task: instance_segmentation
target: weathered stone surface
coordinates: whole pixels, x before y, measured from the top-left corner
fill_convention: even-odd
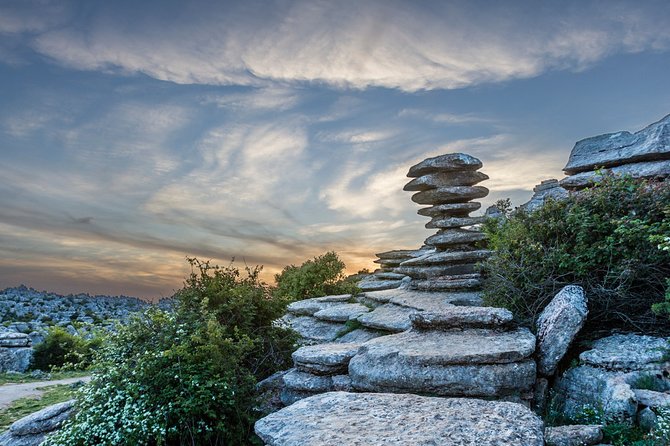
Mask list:
[[[543,206],[547,200],[561,201],[565,199],[569,196],[569,192],[567,190],[560,186],[558,180],[554,179],[544,181],[533,189],[534,194],[528,202],[521,205],[520,208],[530,213],[535,211]]]
[[[15,332],[0,332],[0,347],[27,347],[31,345],[31,341],[29,335],[23,333]]]
[[[475,171],[482,167],[481,161],[476,158],[466,154],[460,153],[443,154],[436,157],[428,158],[410,168],[407,176],[411,178],[418,177],[428,174],[441,172]]]
[[[316,446],[371,445],[454,446],[470,445],[485,446],[544,446],[542,421],[520,404],[456,398],[452,399],[425,397],[415,395],[363,394],[333,392],[308,398],[259,420],[255,426],[256,432],[268,446]]]
[[[405,275],[393,272],[374,272],[374,277],[379,280],[402,280],[405,276]]]
[[[352,390],[351,380],[348,375],[336,375],[332,377],[334,390],[337,391],[344,391],[348,392]]]
[[[460,172],[446,172],[430,174],[415,178],[403,187],[403,191],[422,191],[436,188],[454,186],[472,186],[482,181],[489,179],[488,175],[480,172],[472,171],[462,171]]]
[[[353,343],[329,343],[302,347],[291,354],[297,370],[320,375],[334,375],[346,370],[350,360],[357,352],[361,344]]]
[[[453,290],[476,289],[481,287],[481,280],[478,274],[474,274],[470,275],[453,277],[441,277],[424,280],[414,280],[411,284],[412,289],[427,291],[444,291]]]
[[[288,315],[283,317],[292,329],[296,331],[302,338],[313,341],[322,342],[327,342],[332,341],[337,338],[340,332],[345,328],[345,324],[339,323],[325,322],[309,316],[294,316]]]
[[[579,446],[594,445],[600,442],[603,438],[602,429],[600,425],[566,425],[568,426],[547,427],[545,430],[545,441],[547,446]]]
[[[651,408],[647,407],[638,412],[636,419],[636,422],[640,428],[648,432],[655,428],[658,422],[658,418],[655,412]]]
[[[391,332],[401,332],[411,328],[411,323],[409,318],[410,314],[416,313],[418,310],[411,308],[407,308],[392,304],[384,304],[370,312],[360,316],[356,319],[364,326],[373,329]]]
[[[466,262],[478,262],[487,258],[491,255],[492,251],[486,250],[474,250],[470,251],[444,251],[438,252],[402,262],[400,266],[402,267],[409,266],[418,266],[438,264],[446,264]]]
[[[545,378],[538,378],[534,386],[533,393],[532,408],[536,413],[541,415],[545,413],[547,405],[549,398],[549,381]]]
[[[428,247],[426,247],[416,250],[395,250],[374,254],[381,260],[400,260],[400,261],[416,257],[421,256],[431,251],[435,251],[433,249]]]
[[[287,307],[287,311],[293,315],[302,316],[311,316],[320,311],[338,305],[342,305],[341,302],[326,302],[318,300],[318,298],[307,299],[293,302]]]
[[[537,347],[538,367],[538,372],[547,376],[553,375],[560,361],[564,356],[573,340],[585,323],[588,315],[587,299],[582,288],[578,286],[566,286],[559,292],[545,308],[537,320],[537,331],[538,343]]]
[[[481,293],[477,292],[430,292],[410,290],[404,290],[393,295],[389,302],[398,305],[424,311],[439,312],[449,310],[453,305],[462,306],[480,306],[482,302]]]
[[[396,289],[406,283],[401,280],[375,280],[373,275],[369,279],[365,279],[358,283],[358,288],[364,291],[376,291]]]
[[[18,372],[22,373],[27,371],[30,365],[34,352],[33,348],[29,347],[14,347],[10,348],[6,347],[0,347],[0,372]]]
[[[556,397],[556,408],[566,416],[572,418],[579,415],[587,408],[601,411],[606,419],[619,420],[629,420],[633,419],[637,410],[637,402],[635,396],[626,379],[621,373],[588,366],[580,366],[567,370],[554,386]]]
[[[456,203],[442,204],[420,209],[416,212],[420,215],[431,217],[442,216],[465,217],[471,212],[475,211],[481,208],[481,203],[475,202],[468,202],[464,203]]]
[[[280,394],[280,399],[281,403],[285,406],[289,406],[300,400],[311,397],[320,393],[316,392],[313,392],[294,390],[284,386]]]
[[[586,171],[593,170],[597,167],[610,167],[634,162],[670,159],[670,114],[659,121],[650,125],[644,129],[632,134],[626,131],[601,135],[585,139],[577,142],[572,150],[568,163],[563,170],[568,174],[573,174]]]
[[[436,189],[432,189],[416,193],[410,199],[418,204],[427,204],[431,205],[440,204],[466,202],[475,199],[486,197],[490,193],[488,189],[482,186],[454,186]]]
[[[14,423],[10,427],[4,434],[0,435],[0,445],[5,446],[37,446],[42,443],[47,435],[57,430],[62,424],[66,420],[71,416],[73,407],[74,400],[50,406],[21,419]]]
[[[352,303],[350,304],[342,304],[333,306],[319,311],[314,314],[314,317],[321,320],[335,322],[345,322],[362,314],[369,312],[369,308],[358,303]]]
[[[667,363],[668,354],[670,350],[670,343],[664,338],[631,334],[626,335],[618,334],[596,341],[593,345],[593,349],[584,352],[579,356],[582,362],[595,366],[615,370],[639,370],[656,369]]]
[[[636,398],[639,405],[640,404],[649,407],[657,408],[662,407],[666,407],[670,406],[670,395],[666,393],[649,390],[641,389],[633,389]]]
[[[579,173],[565,178],[560,181],[560,185],[566,189],[580,189],[591,186],[599,182],[607,175],[624,176],[629,176],[635,178],[666,178],[670,177],[670,160],[663,160],[661,161],[654,161],[634,163],[603,169],[599,172],[593,171]]]
[[[436,312],[423,312],[411,315],[410,317],[413,327],[421,329],[443,329],[466,328],[505,328],[510,326],[513,320],[513,316],[510,311],[502,308],[486,307],[470,307],[455,306]]]
[[[284,383],[288,389],[301,392],[323,393],[334,390],[333,381],[331,376],[322,376],[304,372],[294,369],[284,375],[283,378]]]
[[[485,217],[443,217],[437,216],[432,219],[424,226],[428,229],[436,229],[455,228],[471,226],[484,223],[486,219]]]
[[[362,343],[374,338],[388,334],[373,330],[363,328],[359,328],[347,333],[340,337],[335,340],[335,342],[348,343]]]
[[[448,229],[429,237],[425,241],[425,243],[438,247],[446,247],[452,245],[468,244],[478,242],[486,239],[486,235],[480,232],[462,229]]]
[[[395,270],[412,278],[420,279],[424,279],[443,276],[448,276],[470,274],[477,272],[477,268],[475,263],[465,263],[461,264],[449,264],[441,265],[419,266],[399,266]]]

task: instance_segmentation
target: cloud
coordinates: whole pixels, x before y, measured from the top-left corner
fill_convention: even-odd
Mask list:
[[[184,84],[265,86],[278,83],[324,83],[331,86],[356,88],[385,87],[409,91],[458,88],[485,83],[532,77],[554,69],[582,70],[611,54],[669,49],[670,33],[666,20],[670,6],[667,2],[561,2],[538,5],[531,3],[451,2],[351,1],[337,2],[296,0],[279,3],[253,2],[199,2],[179,3],[149,2],[134,8],[131,19],[123,1],[92,6],[86,24],[63,20],[56,26],[25,9],[11,9],[0,25],[7,32],[31,32],[30,46],[61,64],[80,69],[123,73],[142,73],[158,79]],[[165,17],[181,17],[179,21],[166,22]]]

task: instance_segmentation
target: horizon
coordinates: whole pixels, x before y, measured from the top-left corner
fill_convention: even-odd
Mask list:
[[[426,158],[449,152],[465,152],[480,159],[490,179],[482,183],[491,193],[482,202],[482,210],[502,198],[511,198],[515,207],[529,200],[534,186],[547,179],[560,177],[574,143],[587,137],[622,131],[636,132],[670,113],[667,74],[670,70],[670,3],[661,1],[564,2],[538,5],[530,0],[497,4],[482,1],[421,2],[397,1],[341,2],[178,1],[100,2],[46,1],[7,1],[0,5],[0,148],[0,289],[22,285],[63,294],[126,295],[151,300],[173,295],[190,272],[187,256],[223,265],[264,265],[263,279],[270,284],[282,268],[334,250],[347,265],[347,274],[374,267],[375,253],[396,249],[416,249],[431,234],[403,186],[410,166]]]

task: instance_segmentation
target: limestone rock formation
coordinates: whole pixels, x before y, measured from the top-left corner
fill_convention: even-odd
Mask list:
[[[501,446],[505,445],[544,446],[543,425],[540,419],[520,404],[457,398],[450,399],[420,396],[408,394],[361,393],[333,392],[307,398],[259,420],[255,426],[255,431],[268,446],[402,445],[427,446],[431,445],[452,446],[460,445]]]
[[[31,347],[32,342],[29,335],[22,333],[10,331],[0,332],[0,372],[24,372],[28,370],[33,354],[33,350]]]
[[[537,346],[538,368],[539,373],[546,376],[552,376],[555,372],[559,362],[567,352],[568,348],[585,323],[588,314],[587,299],[582,288],[578,286],[566,286],[559,292],[545,308],[537,320],[537,334],[538,342]]]
[[[533,190],[534,194],[528,202],[519,207],[527,212],[532,212],[542,207],[547,200],[551,199],[557,201],[563,200],[568,197],[569,193],[558,180],[555,179],[543,180],[539,185],[535,186]]]
[[[598,425],[566,425],[568,426],[548,427],[545,430],[545,440],[547,446],[585,446],[598,444],[603,438],[602,426]]]
[[[636,370],[657,370],[669,365],[668,356],[670,349],[670,344],[668,339],[649,336],[630,334],[626,335],[619,334],[598,340],[593,344],[593,348],[580,354],[580,360],[586,364],[611,370],[629,371]]]
[[[7,446],[37,446],[42,443],[47,435],[59,429],[63,422],[71,416],[74,404],[74,399],[66,402],[53,405],[25,417],[15,422],[4,434],[0,435],[0,445]]]

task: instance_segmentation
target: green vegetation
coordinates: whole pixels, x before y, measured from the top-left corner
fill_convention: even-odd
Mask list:
[[[45,392],[39,397],[29,397],[20,399],[13,402],[10,407],[0,410],[0,432],[4,432],[12,423],[24,417],[40,410],[48,406],[72,399],[75,393],[75,388],[69,385],[57,385],[53,386],[49,386],[37,389]]]
[[[656,183],[617,177],[606,177],[600,184],[562,201],[550,201],[533,213],[519,211],[509,214],[505,221],[490,220],[485,226],[490,242],[489,246],[497,253],[482,265],[487,278],[484,291],[486,304],[507,307],[526,324],[531,324],[554,295],[565,285],[576,284],[583,286],[589,300],[589,319],[582,334],[588,336],[597,332],[620,328],[651,333],[669,333],[670,319],[657,317],[670,309],[670,297],[666,293],[666,278],[670,277],[670,246],[666,244],[670,233],[670,183]]]
[[[193,272],[175,298],[175,309],[168,313],[154,308],[119,328],[99,351],[92,380],[79,394],[76,415],[45,444],[74,446],[91,445],[235,445],[254,444],[253,423],[261,414],[256,409],[255,383],[277,371],[290,367],[290,356],[296,339],[293,332],[273,325],[273,321],[283,314],[288,300],[271,295],[270,288],[259,280],[259,268],[247,268],[244,274],[232,266],[222,268],[189,258]]]
[[[93,334],[89,338],[79,335],[74,335],[69,332],[63,327],[54,326],[49,328],[47,335],[42,343],[37,344],[34,348],[35,352],[32,361],[31,368],[46,371],[63,368],[74,370],[83,370],[89,368],[92,364],[94,353],[101,345],[103,341],[102,335],[98,333]]]
[[[275,275],[276,285],[274,295],[282,299],[293,301],[302,300],[307,298],[341,294],[355,294],[359,291],[354,280],[347,280],[344,274],[345,265],[333,251],[306,261],[300,266],[290,265],[285,267],[280,273]]]

